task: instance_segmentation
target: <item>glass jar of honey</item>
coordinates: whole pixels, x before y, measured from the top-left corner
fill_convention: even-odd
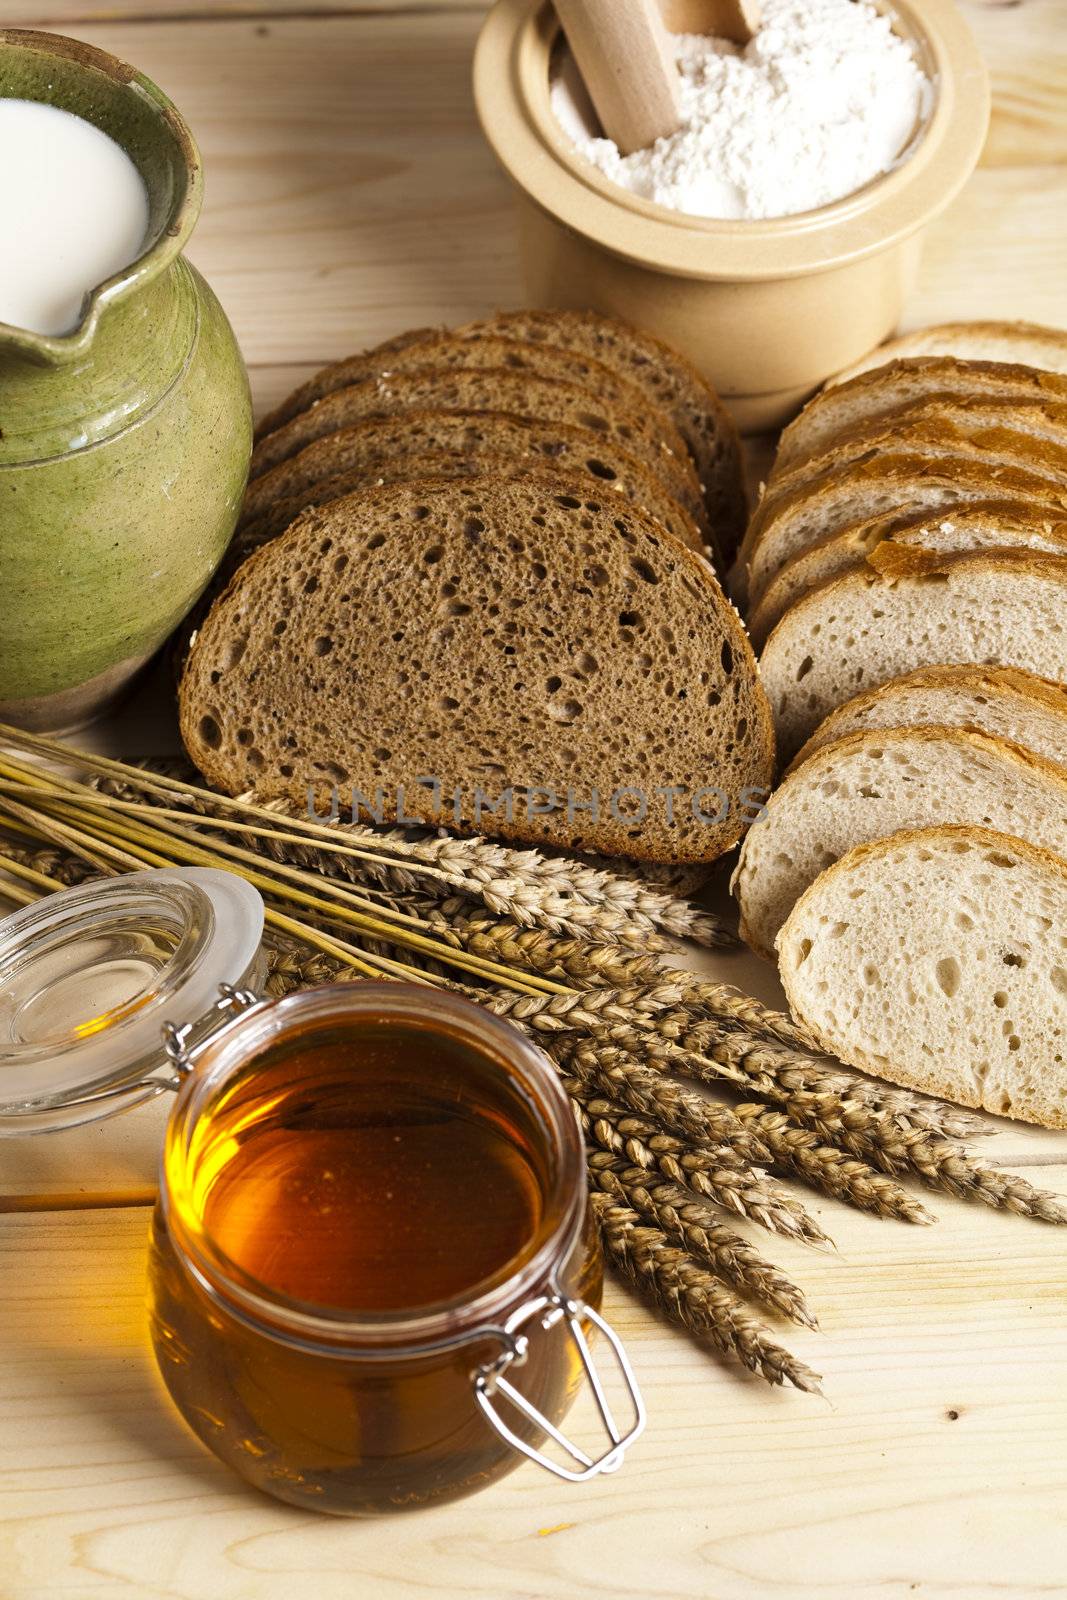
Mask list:
[[[250,886],[226,873],[171,871],[138,874],[57,894],[0,924],[0,1133],[33,1131],[110,1112],[169,1088],[178,1094],[167,1128],[150,1248],[150,1330],[162,1376],[185,1420],[214,1453],[257,1487],[303,1507],[338,1513],[373,1513],[441,1502],[486,1486],[526,1458],[572,1481],[615,1469],[644,1424],[644,1407],[621,1345],[599,1314],[603,1265],[588,1211],[579,1125],[551,1064],[522,1034],[469,1001],[424,983],[350,983],[260,1001],[262,907]],[[585,1448],[560,1431],[564,1415],[587,1377],[608,1439],[603,1449]],[[607,1380],[589,1354],[595,1328],[611,1358]],[[621,1391],[627,1422],[617,1423],[608,1389]],[[146,1050],[147,1025],[155,1029],[155,1056]]]

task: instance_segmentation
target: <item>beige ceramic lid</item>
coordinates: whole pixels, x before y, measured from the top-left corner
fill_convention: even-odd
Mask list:
[[[951,0],[899,0],[892,10],[899,32],[915,42],[921,64],[934,87],[934,103],[909,152],[895,169],[855,193],[818,210],[766,221],[729,221],[686,216],[640,198],[612,183],[580,156],[556,121],[549,97],[549,65],[560,27],[549,3],[530,10],[529,0],[498,0],[482,28],[473,67],[475,98],[484,133],[508,174],[535,204],[568,228],[635,263],[682,276],[729,280],[778,279],[817,271],[878,252],[919,229],[954,198],[974,168],[985,139],[990,107],[988,75],[976,43]]]

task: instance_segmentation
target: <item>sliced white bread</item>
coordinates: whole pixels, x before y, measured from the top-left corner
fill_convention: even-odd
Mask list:
[[[864,372],[892,361],[920,356],[946,356],[958,359],[1020,364],[1062,374],[1067,373],[1067,330],[1025,322],[976,321],[935,325],[909,333],[888,342],[837,375],[827,387],[843,383]]]
[[[951,510],[948,516],[874,517],[796,554],[769,582],[746,618],[751,639],[758,650],[793,602],[812,589],[863,564],[873,549],[888,536],[897,544],[914,545],[939,553],[993,548],[1030,549],[1067,557],[1067,514],[1052,507],[1047,515],[1021,502],[981,502]]]
[[[746,634],[706,563],[647,516],[577,478],[539,485],[481,479],[464,483],[428,481],[366,490],[309,512],[243,564],[204,622],[188,658],[180,690],[181,729],[192,760],[221,789],[307,806],[309,793],[328,805],[332,788],[379,797],[381,817],[396,820],[401,802],[408,818],[571,849],[675,863],[711,860],[733,846],[751,817],[751,791],[765,789],[773,764],[772,723]]]
[[[838,478],[855,466],[906,450],[932,461],[944,458],[1008,464],[1049,479],[1058,489],[1067,484],[1067,406],[1028,401],[1008,406],[999,401],[981,402],[950,401],[911,406],[845,433],[824,453],[801,461],[768,484],[751,520],[742,549],[747,560],[765,527],[774,520],[777,508],[805,486]]]
[[[839,477],[802,486],[782,502],[773,519],[763,530],[750,553],[747,590],[751,605],[758,601],[772,578],[795,555],[861,521],[880,516],[904,517],[923,512],[941,511],[996,499],[1013,499],[1040,508],[1043,514],[1062,510],[1067,516],[1067,492],[1035,472],[985,459],[948,458],[931,460],[921,453],[893,453],[853,466]]]
[[[759,953],[771,957],[778,932],[802,894],[821,872],[857,845],[909,828],[951,823],[988,827],[1020,836],[1063,853],[1067,852],[1067,771],[1004,740],[968,730],[932,727],[877,730],[848,734],[819,750],[792,771],[768,800],[764,817],[748,831],[732,883],[740,909],[742,937]]]
[[[944,827],[903,833],[855,849],[817,879],[794,909],[778,940],[781,979],[793,1012],[839,1060],[903,1086],[1051,1128],[1067,1127],[1067,863],[1057,855],[990,830]]]
[[[875,454],[893,450],[911,449],[934,457],[976,454],[1012,462],[1063,483],[1067,458],[1067,404],[1042,398],[1020,400],[947,398],[925,399],[903,406],[885,416],[865,420],[842,432],[826,450],[796,462],[788,469],[773,475],[761,500],[754,522],[771,515],[776,498],[802,483],[840,471]]]
[[[917,356],[874,367],[845,382],[838,382],[816,395],[780,436],[770,481],[784,474],[799,461],[826,451],[847,431],[919,403],[945,403],[954,399],[1015,401],[1035,399],[1067,404],[1067,377],[1018,364],[989,361],[966,361],[944,356]]]
[[[1012,668],[943,665],[919,668],[844,704],[825,719],[795,758],[791,772],[825,746],[848,734],[889,729],[931,727],[958,727],[1005,739],[1067,770],[1067,687]]]
[[[885,542],[874,551],[868,564],[806,595],[788,611],[769,638],[760,658],[761,677],[773,709],[782,759],[789,760],[830,712],[862,691],[873,689],[917,667],[944,663],[1013,666],[1056,682],[1067,682],[1067,561],[1035,552],[976,552],[939,556]]]

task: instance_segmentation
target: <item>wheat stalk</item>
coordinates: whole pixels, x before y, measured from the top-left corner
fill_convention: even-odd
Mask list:
[[[831,1242],[809,1215],[781,1186],[741,1160],[732,1146],[690,1142],[664,1131],[658,1118],[632,1114],[630,1107],[592,1091],[584,1079],[567,1080],[569,1091],[580,1105],[589,1138],[614,1154],[624,1154],[629,1164],[660,1173],[664,1178],[778,1235],[809,1244],[827,1245]]]
[[[863,1161],[821,1141],[819,1135],[790,1121],[788,1117],[761,1104],[743,1104],[736,1107],[737,1114],[766,1143],[775,1166],[800,1177],[812,1187],[834,1198],[880,1217],[930,1225],[935,1219],[894,1182]]]
[[[798,1324],[814,1329],[819,1325],[801,1290],[783,1273],[763,1258],[753,1246],[718,1220],[713,1207],[676,1184],[651,1178],[643,1168],[626,1165],[626,1161],[606,1151],[593,1151],[588,1160],[592,1185],[634,1210],[735,1290],[754,1298]]]
[[[773,1384],[789,1383],[802,1391],[821,1393],[820,1377],[775,1342],[766,1328],[753,1316],[742,1299],[683,1250],[674,1246],[660,1229],[643,1224],[637,1211],[594,1189],[590,1198],[608,1258],[631,1282],[697,1338],[710,1340],[720,1351]]]

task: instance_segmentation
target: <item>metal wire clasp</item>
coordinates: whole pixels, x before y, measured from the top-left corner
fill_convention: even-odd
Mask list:
[[[231,1019],[231,1014],[244,1010],[259,1003],[259,997],[250,990],[237,988],[224,983],[219,985],[219,998],[212,1010],[220,1016],[214,1025],[202,1028],[203,1019],[196,1019],[183,1025],[167,1022],[163,1024],[164,1051],[179,1081],[189,1073],[200,1055],[217,1034]],[[194,1032],[198,1035],[195,1044],[191,1043]]]
[[[480,1409],[494,1430],[514,1449],[560,1479],[581,1483],[598,1475],[613,1472],[621,1466],[626,1450],[645,1428],[646,1414],[643,1399],[624,1347],[613,1329],[592,1307],[556,1292],[527,1303],[511,1316],[505,1325],[490,1330],[504,1345],[499,1356],[475,1370],[472,1385]],[[524,1366],[529,1354],[530,1337],[521,1330],[536,1319],[546,1333],[563,1320],[576,1347],[612,1445],[602,1455],[594,1459],[558,1429],[504,1376],[510,1368]],[[582,1320],[590,1321],[604,1336],[617,1362],[633,1412],[633,1421],[625,1432],[618,1427],[586,1338]],[[551,1438],[579,1465],[579,1471],[557,1463],[518,1436],[507,1424],[494,1401],[501,1395],[523,1416]]]

